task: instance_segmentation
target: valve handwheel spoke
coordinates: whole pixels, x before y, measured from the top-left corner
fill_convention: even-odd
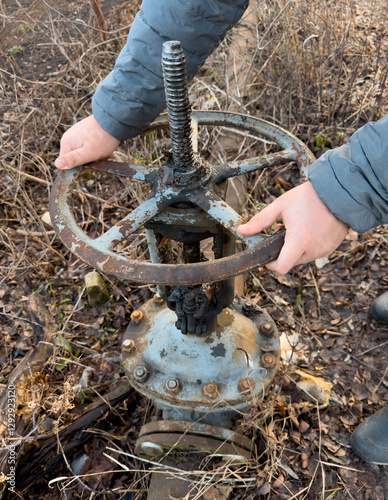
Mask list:
[[[94,240],[95,244],[101,249],[111,249],[124,239],[134,232],[170,205],[173,198],[159,194],[148,199],[140,205],[120,221],[113,226],[102,235]]]
[[[112,174],[131,178],[136,180],[143,181],[151,182],[157,172],[157,168],[147,168],[143,166],[135,165],[124,163],[108,160],[99,160],[83,167],[83,169],[88,169],[97,171],[101,171]]]
[[[259,234],[249,237],[244,237],[237,231],[237,227],[241,222],[241,216],[227,203],[214,193],[210,194],[203,192],[203,196],[199,195],[193,197],[192,201],[194,202],[203,210],[226,229],[230,231],[238,237],[242,239],[248,248],[254,248],[265,241],[265,236]]]
[[[215,182],[218,183],[226,179],[256,171],[265,168],[273,167],[293,161],[295,161],[295,155],[293,150],[284,150],[279,152],[239,161],[234,161],[219,165],[216,167],[217,171],[215,178]]]
[[[207,126],[220,127],[233,130],[239,130],[250,134],[254,137],[263,138],[278,145],[283,150],[279,152],[261,156],[250,160],[244,160],[240,163],[248,163],[257,161],[258,169],[269,166],[274,166],[291,161],[296,162],[300,170],[301,176],[303,180],[307,179],[308,166],[315,160],[314,155],[304,143],[294,135],[282,128],[259,118],[236,113],[217,111],[192,111],[192,119],[202,126]],[[149,126],[148,131],[163,129],[168,126],[168,122],[167,115],[161,115]],[[267,165],[261,165],[267,159],[271,162]],[[236,172],[226,177],[230,177],[240,174]],[[252,171],[255,169],[250,169],[246,171]],[[233,165],[234,162],[229,162]]]

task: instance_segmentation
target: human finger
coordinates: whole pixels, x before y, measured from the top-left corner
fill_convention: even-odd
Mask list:
[[[258,233],[271,226],[277,221],[282,219],[281,211],[279,211],[275,200],[271,205],[266,207],[258,213],[252,217],[248,223],[238,226],[237,229],[240,234],[248,236]]]
[[[285,239],[284,244],[279,254],[278,258],[274,261],[266,265],[267,268],[273,271],[277,272],[281,274],[285,274],[293,267],[301,263],[303,258],[304,250],[303,245],[301,245],[297,238],[295,238],[291,231],[286,231]]]
[[[80,165],[88,163],[96,159],[94,152],[85,146],[72,150],[64,154],[57,158],[55,162],[55,166],[59,169],[64,170],[70,169]]]

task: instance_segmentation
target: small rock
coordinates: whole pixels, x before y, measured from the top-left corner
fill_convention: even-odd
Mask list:
[[[109,292],[106,284],[100,274],[95,271],[93,271],[87,274],[86,274],[84,279],[86,288],[86,294],[88,301],[90,307],[105,303],[109,298]]]
[[[44,224],[48,229],[52,230],[53,228],[49,211],[46,211],[41,217],[41,219]]]
[[[315,260],[315,262],[316,266],[320,269],[324,267],[326,265],[330,263],[330,260],[326,257],[322,258],[320,258]]]

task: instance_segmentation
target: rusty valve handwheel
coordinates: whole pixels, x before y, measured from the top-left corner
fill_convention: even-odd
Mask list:
[[[71,187],[79,168],[60,173],[54,185],[50,203],[52,221],[61,238],[68,248],[84,261],[104,272],[139,283],[169,285],[191,285],[219,281],[238,275],[275,259],[279,253],[284,240],[284,232],[268,237],[258,235],[243,238],[237,231],[240,219],[237,213],[217,195],[215,187],[226,179],[259,169],[292,161],[297,163],[303,176],[314,157],[307,147],[294,136],[282,129],[265,121],[240,114],[202,111],[191,113],[188,92],[185,59],[180,41],[168,41],[163,44],[162,66],[168,115],[155,121],[149,129],[169,128],[172,145],[171,160],[160,168],[149,168],[108,161],[101,161],[87,165],[88,169],[100,170],[151,183],[154,188],[152,196],[100,237],[91,240],[76,224],[68,203]],[[163,216],[163,210],[178,203],[192,204],[200,209],[210,218],[243,240],[247,247],[245,251],[209,262],[184,264],[165,264],[142,262],[124,257],[113,252],[114,246],[145,224]],[[191,122],[203,125],[220,126],[238,129],[263,137],[278,144],[283,151],[239,162],[235,161],[214,167],[208,165],[194,154],[191,137]]]
[[[53,224],[65,245],[80,258],[103,272],[138,283],[170,285],[187,285],[219,281],[248,271],[276,259],[283,244],[285,231],[269,237],[259,234],[249,237],[242,237],[236,229],[240,222],[240,216],[224,201],[215,193],[215,186],[226,179],[260,169],[294,161],[299,167],[302,177],[306,179],[307,167],[315,159],[310,150],[297,138],[283,129],[263,120],[235,113],[198,111],[191,114],[191,119],[201,125],[219,126],[241,130],[277,143],[283,151],[242,161],[235,161],[221,165],[203,167],[200,178],[188,183],[171,183],[171,166],[151,168],[109,161],[98,161],[83,167],[60,172],[54,184],[50,202],[50,210]],[[246,250],[234,255],[208,262],[185,264],[160,264],[135,260],[116,254],[113,250],[116,245],[168,207],[179,202],[187,202],[192,203],[201,209],[225,228],[233,233],[246,244]],[[86,168],[112,173],[151,183],[154,187],[153,195],[105,233],[95,239],[88,237],[76,223],[68,202],[72,185],[78,173]],[[149,130],[167,128],[169,118],[162,116],[150,126]]]

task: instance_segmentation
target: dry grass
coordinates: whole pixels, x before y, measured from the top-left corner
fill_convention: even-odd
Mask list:
[[[54,174],[53,162],[58,152],[60,135],[73,123],[89,114],[91,94],[112,66],[125,37],[136,7],[134,1],[117,4],[106,16],[109,40],[103,41],[90,16],[88,2],[50,2],[37,0],[27,5],[11,0],[0,7],[2,63],[0,70],[1,121],[0,126],[0,291],[10,299],[1,303],[1,318],[4,331],[0,336],[4,368],[0,382],[5,385],[7,373],[18,363],[17,354],[10,354],[6,345],[16,341],[9,332],[15,325],[19,334],[24,331],[20,305],[21,294],[37,290],[48,294],[55,309],[59,302],[47,293],[52,283],[63,275],[63,269],[70,268],[74,276],[79,276],[85,266],[70,255],[40,220],[46,210]],[[354,130],[369,120],[376,120],[388,112],[388,95],[387,88],[388,58],[387,9],[384,1],[370,0],[355,3],[349,0],[307,1],[268,0],[253,2],[250,13],[209,59],[204,70],[193,81],[190,92],[195,109],[226,109],[259,116],[282,126],[298,136],[318,152],[342,144]],[[235,498],[256,498],[247,488],[254,480],[265,496],[266,486],[293,472],[282,460],[284,445],[281,437],[283,422],[279,421],[279,401],[275,403],[275,394],[270,393],[265,400],[265,411],[256,409],[244,419],[252,434],[262,432],[270,438],[266,456],[260,457],[247,473],[224,466],[215,479],[226,486],[231,476],[241,488]],[[97,231],[109,224],[122,204],[129,206],[143,196],[141,189],[125,184],[120,192],[107,197],[105,181],[99,180],[82,206],[81,220],[91,224],[90,231]],[[201,137],[202,151],[213,161],[223,161],[227,158],[248,156],[260,146],[261,151],[271,148],[270,144],[232,134],[225,139],[223,131],[212,133],[203,129]],[[123,161],[128,155],[140,162],[160,158],[160,143],[139,138],[121,146],[116,158]],[[58,327],[61,335],[85,347],[83,323],[72,317],[79,303],[70,302]],[[262,176],[253,176],[249,209],[255,209]],[[132,305],[119,283],[115,281],[110,283],[117,301],[121,298],[130,310]],[[89,356],[96,355],[101,346],[88,335],[84,363],[88,364]],[[140,472],[133,487],[141,494],[145,486]],[[311,482],[296,495],[288,498],[308,498]],[[66,372],[58,372],[55,384],[66,383]],[[243,472],[242,483],[234,479]],[[289,415],[295,415],[295,409],[289,409]]]
[[[286,0],[254,1],[251,15],[244,18],[244,29],[239,28],[240,39],[231,52],[227,40],[218,52],[209,66],[216,74],[215,83],[209,86],[215,99],[223,109],[230,107],[274,122],[289,130],[311,145],[316,134],[325,134],[329,141],[337,145],[351,133],[367,121],[379,119],[388,112],[387,76],[388,72],[387,45],[387,11],[384,3],[372,0],[363,2],[342,1],[308,2],[294,2]]]

